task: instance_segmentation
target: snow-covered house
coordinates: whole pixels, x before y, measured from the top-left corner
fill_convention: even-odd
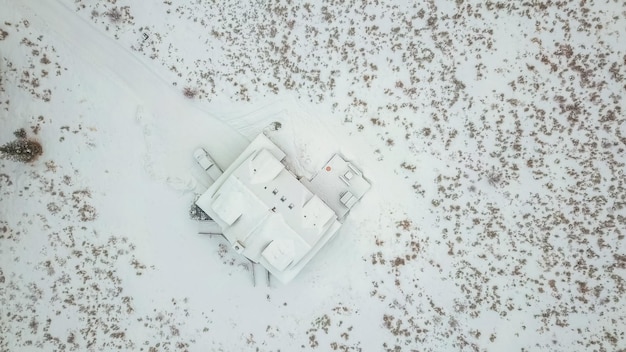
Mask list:
[[[289,282],[333,236],[341,226],[340,220],[371,186],[357,169],[336,154],[313,179],[302,182],[288,170],[282,162],[286,154],[261,133],[223,173],[195,203],[222,228],[223,234],[237,252],[262,265],[274,276],[284,283]]]

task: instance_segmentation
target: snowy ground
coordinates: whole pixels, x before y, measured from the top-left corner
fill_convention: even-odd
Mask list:
[[[384,351],[626,351],[626,245],[626,117],[626,46],[621,35],[626,27],[626,6],[620,1],[551,2],[405,1],[262,1],[0,0],[0,145],[13,140],[13,131],[23,128],[44,146],[44,154],[29,165],[0,159],[0,351],[293,351],[297,350]],[[224,240],[197,235],[197,225],[187,217],[189,206],[202,184],[190,152],[203,145],[222,167],[227,166],[256,134],[264,132],[291,154],[290,168],[301,175],[310,175],[336,150],[353,160],[372,181],[373,188],[348,218],[339,234],[290,285],[252,286],[250,264],[232,252]]]

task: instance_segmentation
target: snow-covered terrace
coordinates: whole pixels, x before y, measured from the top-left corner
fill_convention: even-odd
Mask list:
[[[310,189],[320,196],[329,207],[332,208],[340,219],[346,216],[349,211],[370,188],[370,183],[363,176],[360,170],[336,153],[319,172],[310,180],[303,180],[303,183]]]

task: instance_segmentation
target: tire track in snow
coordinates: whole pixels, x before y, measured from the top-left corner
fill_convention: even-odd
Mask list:
[[[2,0],[2,9],[17,6],[31,23],[57,35],[59,40],[64,43],[78,56],[86,62],[97,67],[105,75],[133,94],[155,117],[153,122],[155,127],[161,130],[164,140],[162,141],[166,155],[159,155],[166,168],[183,167],[189,163],[182,164],[182,159],[191,160],[192,149],[200,144],[206,147],[219,165],[223,167],[228,166],[250,142],[237,131],[212,115],[201,110],[179,92],[173,88],[129,51],[122,47],[58,1],[54,0],[20,0],[18,4],[6,5],[7,0]]]

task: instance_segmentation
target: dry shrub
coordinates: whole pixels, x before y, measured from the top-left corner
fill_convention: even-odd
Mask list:
[[[187,87],[183,89],[183,95],[187,98],[192,99],[196,97],[198,93],[198,92],[196,89],[188,87]]]
[[[40,155],[43,153],[43,149],[40,143],[36,141],[24,138],[19,138],[0,147],[0,157],[14,161],[26,163],[33,161]]]

